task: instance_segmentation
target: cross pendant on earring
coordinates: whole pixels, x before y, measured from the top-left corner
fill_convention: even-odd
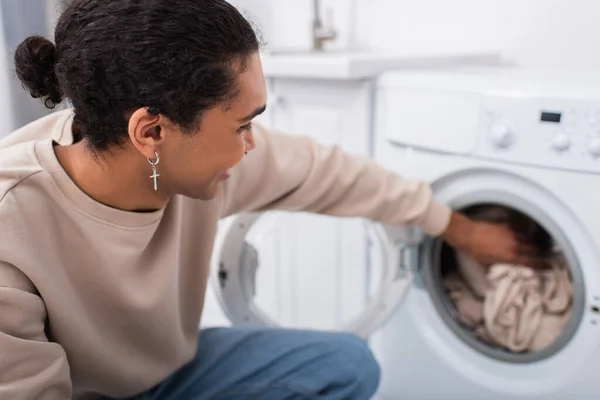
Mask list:
[[[153,164],[153,175],[152,175],[149,177],[153,179],[154,186],[154,190],[157,191],[157,179],[160,175],[161,174],[157,174],[157,170],[155,166]]]
[[[160,162],[160,158],[159,154],[155,151],[156,161],[154,161],[147,157],[147,161],[151,164],[153,171],[153,175],[150,176],[151,179],[153,179],[154,189],[156,192],[158,188],[157,179],[160,175],[161,174],[157,174],[157,167],[156,167],[159,163]]]

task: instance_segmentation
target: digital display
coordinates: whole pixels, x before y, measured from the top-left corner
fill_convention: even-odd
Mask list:
[[[544,122],[547,122],[560,123],[561,119],[561,113],[550,112],[546,112],[542,111],[540,120]]]

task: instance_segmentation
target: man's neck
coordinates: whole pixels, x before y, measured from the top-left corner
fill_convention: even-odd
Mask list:
[[[127,149],[119,150],[113,154],[107,154],[106,159],[95,156],[87,147],[86,142],[82,141],[69,146],[55,146],[54,148],[58,161],[75,184],[91,198],[107,206],[127,211],[144,212],[153,211],[164,207],[168,200],[168,196],[162,196],[160,191],[154,192],[152,180],[148,177],[152,172],[150,165],[140,156],[134,157]]]

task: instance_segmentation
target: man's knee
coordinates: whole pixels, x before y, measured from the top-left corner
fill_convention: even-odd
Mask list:
[[[344,333],[334,334],[335,345],[339,351],[339,370],[344,380],[350,391],[348,392],[361,396],[351,398],[368,398],[373,395],[379,386],[381,370],[379,365],[373,354],[369,348],[367,342],[353,334]]]
[[[240,328],[236,332],[243,331],[247,342],[244,348],[261,349],[257,354],[259,360],[261,352],[265,352],[272,358],[271,364],[275,375],[271,377],[278,387],[283,387],[303,393],[326,398],[361,399],[368,399],[376,392],[380,378],[380,368],[366,342],[354,334],[308,330],[286,330],[267,328],[256,329]],[[267,371],[263,365],[262,372]]]
[[[346,343],[347,350],[356,360],[357,364],[361,366],[359,373],[378,382],[380,377],[380,367],[372,352],[369,347],[367,342],[361,338],[353,334],[345,334],[342,342]]]

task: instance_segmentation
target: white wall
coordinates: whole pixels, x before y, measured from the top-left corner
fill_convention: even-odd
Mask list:
[[[321,0],[323,8],[332,7],[334,11],[334,21],[340,32],[340,40],[333,47],[355,46],[359,48],[411,51],[453,51],[488,50],[499,51],[524,66],[561,68],[566,67],[600,67],[600,1],[596,0]],[[312,17],[312,0],[231,0],[238,6],[249,9],[260,16],[271,47],[308,47],[310,43],[310,21]]]
[[[228,0],[233,4],[260,27],[268,42],[266,47],[278,49],[306,49],[311,47],[311,30],[313,15],[313,0]],[[326,23],[328,19],[328,11],[332,11],[332,21],[338,31],[338,40],[329,47],[334,48],[343,48],[348,46],[352,39],[352,34],[355,30],[349,28],[354,24],[353,19],[356,15],[355,11],[359,0],[319,0],[322,9],[321,18]]]
[[[498,50],[508,56],[517,60],[520,65],[538,67],[600,67],[600,1],[594,0],[404,0],[359,0],[360,22],[358,26],[358,35],[362,44],[371,48],[446,50]]]

